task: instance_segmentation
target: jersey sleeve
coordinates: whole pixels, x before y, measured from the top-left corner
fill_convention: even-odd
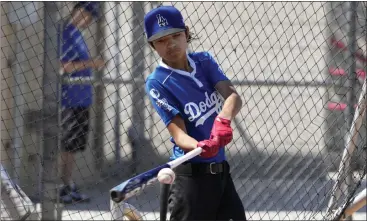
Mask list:
[[[223,71],[212,55],[209,53],[207,53],[207,54],[209,58],[209,62],[208,66],[210,70],[209,73],[209,79],[213,86],[215,86],[218,82],[223,81],[229,80],[225,75]]]
[[[158,81],[154,80],[149,80],[146,82],[146,86],[145,88],[149,98],[154,108],[157,112],[166,126],[170,123],[175,116],[180,113],[176,105],[172,96]]]

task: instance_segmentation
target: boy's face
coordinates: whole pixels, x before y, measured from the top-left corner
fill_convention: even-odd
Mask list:
[[[186,31],[181,31],[183,32],[180,32],[165,36],[156,40],[152,42],[154,49],[156,50],[160,57],[161,57],[165,60],[171,62],[175,62],[181,59],[186,56],[186,51],[188,46],[187,39],[185,32]]]
[[[86,28],[92,23],[93,19],[93,18],[92,14],[87,11],[83,8],[79,8],[76,12],[76,16],[79,21],[78,20],[79,25],[77,25],[81,28]]]

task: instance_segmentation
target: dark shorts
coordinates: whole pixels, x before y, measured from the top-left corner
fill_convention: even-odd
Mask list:
[[[62,127],[62,139],[61,144],[62,148],[62,152],[71,152],[84,151],[86,147],[87,143],[89,127],[89,108],[67,108],[62,111],[62,117],[61,121]]]
[[[206,169],[203,167],[209,167],[208,164],[194,168],[189,164],[180,166],[175,169],[176,177],[175,181],[172,185],[170,191],[168,208],[171,213],[170,220],[246,220],[244,208],[241,200],[235,188],[233,181],[229,172],[229,166],[227,162],[222,163],[225,168],[223,172],[216,174],[212,174]],[[193,172],[198,171],[198,173]]]

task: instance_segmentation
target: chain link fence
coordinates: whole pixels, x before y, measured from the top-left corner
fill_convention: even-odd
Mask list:
[[[60,60],[61,50],[63,24],[68,21],[75,2],[1,2],[1,90],[2,94],[1,113],[1,163],[11,178],[35,204],[35,211],[44,219],[63,220],[112,219],[108,190],[132,176],[150,169],[168,161],[172,146],[169,133],[149,102],[144,90],[145,80],[158,64],[159,59],[144,39],[143,14],[160,5],[173,5],[182,11],[186,23],[198,38],[190,44],[190,51],[210,51],[243,98],[244,106],[234,121],[234,139],[226,148],[227,157],[232,169],[234,181],[250,220],[294,220],[327,219],[327,211],[348,207],[352,198],[365,187],[366,159],[366,118],[364,114],[355,144],[356,148],[348,165],[343,172],[339,171],[344,150],[348,145],[354,115],[361,114],[355,108],[366,80],[367,64],[367,4],[363,2],[117,2],[101,2],[99,6],[100,17],[82,32],[91,57],[102,57],[108,64],[102,69],[94,71],[92,77],[78,77],[62,75]],[[73,179],[83,192],[91,196],[90,202],[80,202],[67,205],[59,204],[60,169],[58,165],[60,149],[63,144],[61,137],[61,86],[74,85],[93,85],[93,102],[89,109],[89,124],[87,148],[84,152],[76,154]],[[129,201],[146,220],[159,219],[159,188],[156,184]],[[334,183],[338,180],[348,186],[330,203],[330,198],[339,187]],[[358,219],[366,219],[365,208],[353,215]],[[2,208],[1,219],[12,219]]]

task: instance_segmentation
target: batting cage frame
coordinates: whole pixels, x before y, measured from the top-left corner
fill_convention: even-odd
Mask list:
[[[338,171],[338,178],[333,188],[332,195],[329,201],[327,210],[329,214],[328,216],[333,220],[339,220],[344,219],[351,216],[355,212],[361,208],[366,205],[366,188],[359,193],[356,193],[357,188],[361,185],[361,179],[354,184],[350,179],[347,179],[349,174],[347,173],[351,173],[351,168],[352,157],[355,150],[358,137],[358,133],[361,127],[363,119],[365,115],[367,107],[366,97],[367,79],[365,79],[363,86],[362,91],[359,98],[357,108],[355,112],[354,118],[346,141],[346,146],[343,152],[342,159]],[[341,195],[346,193],[348,190],[353,192],[347,197],[343,200],[344,205],[337,208],[337,202],[341,197]]]
[[[2,72],[1,187],[1,220],[61,220],[65,219],[146,220],[165,220],[169,218],[168,203],[169,185],[157,182],[157,175],[162,168],[173,168],[201,153],[199,149],[175,161],[169,160],[172,144],[167,129],[150,103],[145,91],[146,78],[161,60],[146,40],[143,18],[147,12],[162,5],[173,5],[181,11],[194,37],[188,51],[210,51],[245,102],[244,106],[232,123],[234,134],[233,140],[226,148],[226,156],[231,166],[231,173],[249,220],[351,220],[355,217],[366,217],[366,178],[367,126],[366,122],[367,46],[367,5],[363,2],[116,2],[98,2],[98,17],[82,33],[91,58],[106,61],[104,68],[95,69],[91,77],[67,76],[60,60],[63,55],[63,33],[65,25],[70,19],[75,2],[2,2],[1,21]],[[64,186],[60,176],[63,172],[59,158],[63,151],[63,121],[62,88],[66,85],[92,86],[93,100],[88,112],[90,116],[86,152],[75,155],[74,184],[80,186],[80,191],[92,195],[91,202],[62,203],[60,192]]]

